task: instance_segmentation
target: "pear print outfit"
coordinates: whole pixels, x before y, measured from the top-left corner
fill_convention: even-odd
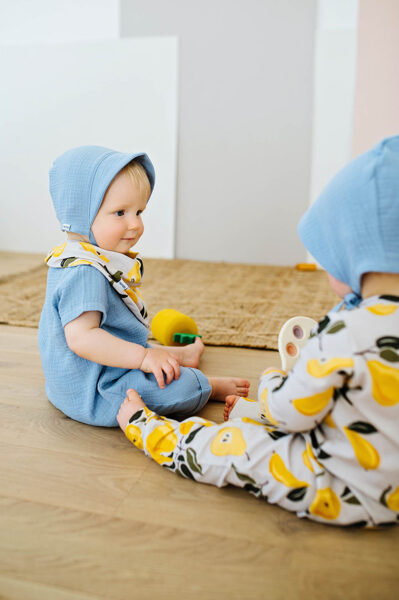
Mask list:
[[[278,369],[268,369],[261,377],[258,396],[258,418],[247,417],[233,418],[224,424],[218,425],[199,417],[192,417],[180,423],[157,415],[146,407],[132,416],[125,432],[130,441],[164,467],[197,481],[221,487],[230,484],[243,488],[260,498],[315,521],[342,526],[374,527],[395,524],[399,519],[399,298],[394,296],[376,296],[362,301],[356,309],[329,313],[319,324],[317,329],[302,350],[299,360],[287,374]],[[242,399],[250,408],[248,414],[253,415],[253,402]]]

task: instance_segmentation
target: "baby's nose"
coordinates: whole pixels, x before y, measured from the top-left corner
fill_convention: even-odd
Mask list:
[[[129,225],[128,223],[129,229],[137,229],[139,225],[139,218],[136,216],[132,216],[129,221]]]

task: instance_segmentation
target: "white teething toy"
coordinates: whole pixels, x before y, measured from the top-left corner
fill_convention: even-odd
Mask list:
[[[278,348],[282,363],[282,369],[286,371],[290,370],[298,359],[300,355],[300,350],[306,343],[313,328],[317,323],[314,319],[302,316],[297,316],[288,320],[282,327],[279,333],[278,340]]]
[[[290,370],[298,359],[300,355],[300,350],[306,343],[314,326],[317,325],[317,321],[308,317],[298,316],[290,319],[281,327],[278,338],[278,348],[282,364],[282,369],[286,372]],[[248,398],[244,398],[240,397],[230,412],[229,419],[246,417],[264,423],[259,415],[259,407],[258,403]]]

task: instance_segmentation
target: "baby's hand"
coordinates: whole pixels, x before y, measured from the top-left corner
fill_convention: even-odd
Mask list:
[[[166,375],[166,383],[169,384],[174,379],[178,379],[180,375],[180,369],[179,362],[176,356],[161,348],[148,348],[141,363],[140,368],[144,372],[148,373],[152,372],[154,375],[161,390],[165,387],[164,374]]]

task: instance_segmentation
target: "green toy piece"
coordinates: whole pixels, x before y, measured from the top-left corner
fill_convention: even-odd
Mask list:
[[[197,334],[181,333],[174,333],[173,337],[173,341],[178,343],[185,344],[190,344],[195,342],[195,338],[199,337],[201,338],[202,336]]]

